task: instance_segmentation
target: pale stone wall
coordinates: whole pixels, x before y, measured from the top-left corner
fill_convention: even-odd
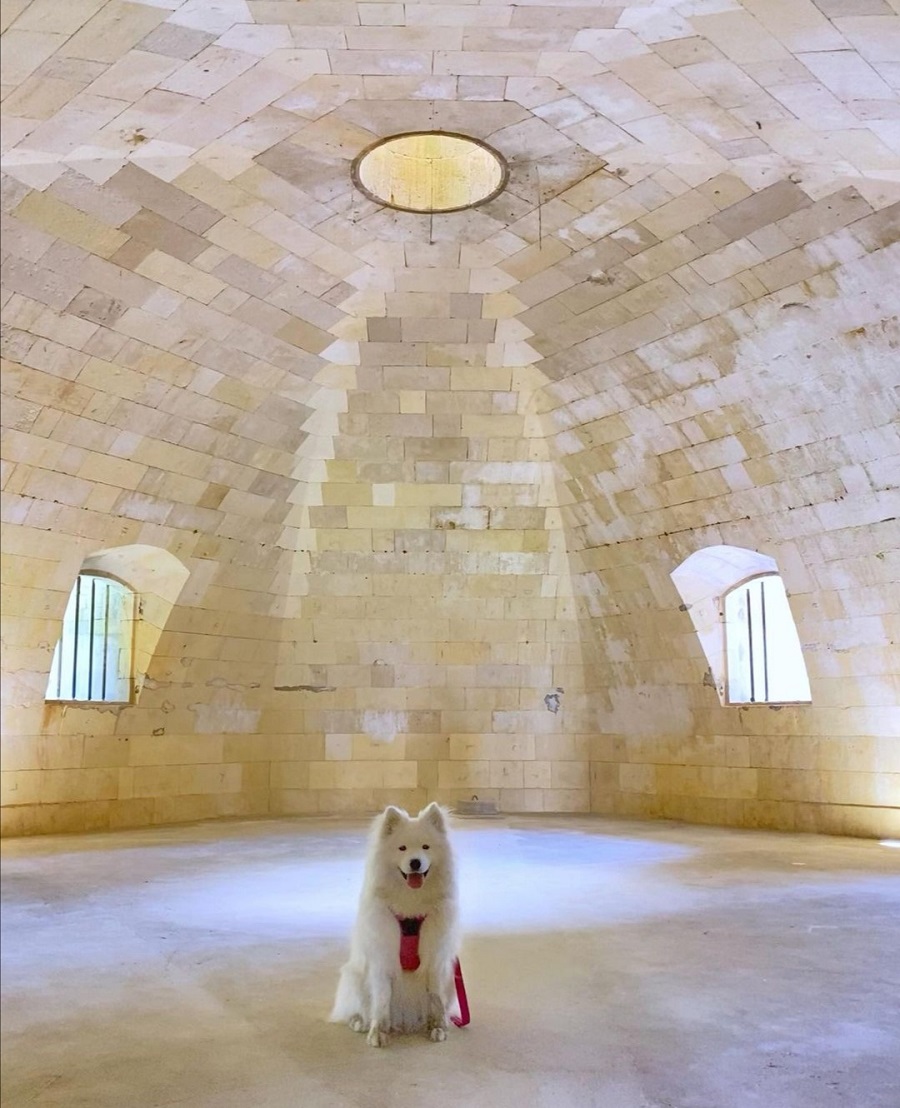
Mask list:
[[[878,834],[897,832],[898,666],[896,257],[888,251],[898,237],[897,18],[881,0],[860,5],[747,3],[390,3],[269,0],[4,5],[3,305],[3,828],[10,833],[98,828],[232,815],[368,810],[390,800],[493,798],[506,810],[584,810]],[[810,708],[723,708],[704,678],[704,656],[669,575],[690,552],[717,542],[759,550],[775,558],[790,592],[814,690]],[[143,586],[148,633],[138,641],[142,689],[134,706],[96,708],[44,704],[45,683],[67,596],[85,558],[137,544],[168,552],[190,573],[170,612]],[[352,187],[352,159],[390,133],[433,129],[465,133],[491,144],[509,163],[508,188],[481,208],[432,218],[383,210]]]
[[[3,795],[5,828],[11,833],[98,828],[268,811],[269,761],[259,761],[253,741],[273,682],[279,635],[280,576],[290,572],[291,554],[284,523],[296,483],[291,476],[312,409],[304,404],[324,391],[310,380],[322,365],[307,334],[294,334],[287,314],[271,322],[286,338],[243,322],[240,310],[252,297],[195,267],[191,275],[192,299],[176,292],[187,262],[161,251],[171,248],[182,258],[211,250],[210,264],[223,260],[199,233],[223,215],[130,165],[121,171],[120,188],[103,196],[89,179],[72,174],[64,192],[71,205],[7,179],[6,205],[16,213],[3,240],[14,261],[6,275],[4,388],[5,528]],[[132,542],[157,547],[178,557],[191,573],[162,632],[137,704],[124,709],[43,704],[46,678],[69,592],[85,557]],[[101,218],[130,226],[131,236],[102,230]],[[127,251],[107,260],[104,233],[111,249],[128,241]],[[154,279],[138,272],[152,255]],[[247,261],[239,282],[250,281],[254,266]],[[152,589],[143,593],[152,622]],[[163,232],[179,244],[164,248]]]
[[[506,811],[583,811],[589,808],[588,744],[590,723],[583,710],[581,649],[552,467],[528,404],[538,376],[526,365],[533,352],[522,340],[528,331],[508,318],[512,308],[504,296],[456,291],[489,286],[496,273],[478,263],[478,254],[451,243],[397,245],[377,247],[383,290],[355,297],[357,339],[341,347],[341,355],[354,360],[339,371],[347,387],[345,410],[333,414],[330,437],[320,437],[317,458],[304,463],[304,492],[293,518],[299,525],[297,562],[290,584],[278,683],[282,721],[303,720],[307,756],[272,762],[272,805],[279,811],[373,810],[391,801],[417,808],[429,800],[489,799]]]
[[[896,393],[898,328],[892,289],[898,266],[896,251],[880,248],[871,216],[815,243],[810,257],[832,257],[838,239],[848,262],[796,284],[783,283],[797,273],[791,264],[762,296],[747,292],[736,309],[634,348],[544,391],[549,424],[576,424],[556,436],[576,504],[565,512],[579,578],[583,626],[594,647],[586,683],[595,690],[598,732],[592,743],[592,809],[599,812],[836,833],[894,835],[900,830],[900,564],[898,510],[900,439]],[[789,593],[812,686],[811,706],[722,706],[691,620],[669,578],[672,570],[697,549],[722,543],[751,548],[774,558]],[[587,401],[588,381],[610,383]],[[703,301],[685,296],[683,311]],[[598,421],[583,424],[590,405]]]

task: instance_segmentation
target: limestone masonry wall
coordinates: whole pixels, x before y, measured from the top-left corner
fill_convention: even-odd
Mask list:
[[[900,221],[897,15],[886,2],[727,0],[717,3],[397,3],[272,0],[14,2],[4,6],[2,806],[4,834],[91,830],[217,817],[372,811],[386,803],[493,799],[504,812],[582,812],[900,837],[900,332],[897,321]],[[693,552],[723,543],[773,557],[786,585],[813,689],[810,705],[723,706],[671,572]],[[481,206],[445,215],[411,214],[380,206],[353,187],[351,165],[360,152],[393,133],[433,130],[464,133],[492,146],[510,170],[505,191]],[[44,700],[68,595],[81,569],[94,567],[132,583],[141,601],[134,703],[90,706]]]

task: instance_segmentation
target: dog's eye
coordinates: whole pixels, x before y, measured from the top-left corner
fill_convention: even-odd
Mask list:
[[[408,848],[404,845],[400,845],[398,849],[401,851],[406,851],[407,849]]]
[[[428,844],[423,844],[422,850],[429,850],[430,848]]]

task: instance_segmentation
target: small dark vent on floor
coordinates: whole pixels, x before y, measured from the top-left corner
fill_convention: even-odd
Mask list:
[[[500,815],[496,802],[492,800],[479,800],[476,796],[471,799],[457,802],[453,810],[455,815],[459,816],[482,817],[495,817]]]

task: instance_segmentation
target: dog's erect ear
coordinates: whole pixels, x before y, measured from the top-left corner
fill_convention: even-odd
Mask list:
[[[389,835],[402,822],[408,819],[408,814],[404,811],[394,806],[388,806],[383,813],[381,831],[383,835]]]
[[[434,826],[436,830],[442,833],[446,832],[446,820],[444,811],[436,802],[432,802],[424,809],[419,814],[418,818],[428,821]]]

